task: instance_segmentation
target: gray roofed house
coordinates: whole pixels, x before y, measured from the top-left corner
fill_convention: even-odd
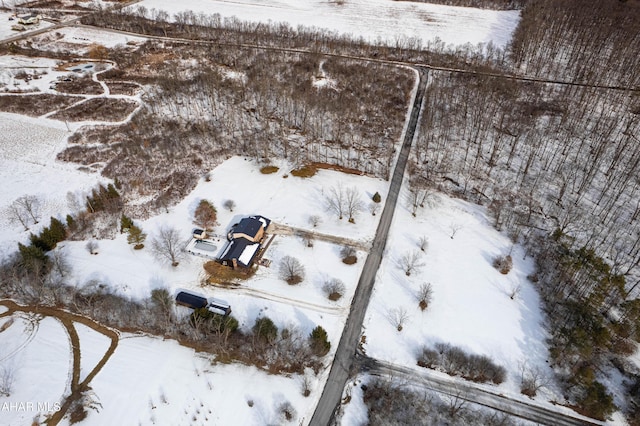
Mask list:
[[[232,227],[228,234],[229,243],[220,258],[220,262],[224,265],[231,266],[235,268],[239,266],[244,267],[250,267],[258,253],[267,228],[271,221],[263,216],[255,215],[243,219]]]

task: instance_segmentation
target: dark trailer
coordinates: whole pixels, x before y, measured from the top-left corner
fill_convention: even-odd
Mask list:
[[[195,309],[206,307],[208,304],[208,300],[204,297],[183,291],[180,291],[176,296],[176,302],[177,304],[189,307]]]

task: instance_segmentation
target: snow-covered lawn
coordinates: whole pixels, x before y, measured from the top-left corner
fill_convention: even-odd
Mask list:
[[[233,17],[252,22],[275,23],[286,22],[294,28],[299,26],[314,27],[365,39],[371,42],[382,40],[388,43],[394,43],[399,40],[412,38],[420,41],[424,44],[437,38],[446,44],[458,45],[484,43],[492,42],[495,46],[503,47],[507,44],[520,19],[518,11],[496,11],[389,0],[347,0],[340,2],[321,0],[281,0],[277,1],[265,0],[187,0],[180,2],[164,0],[145,0],[132,7],[143,6],[148,10],[156,9],[166,11],[172,16],[179,12],[192,11],[196,14],[219,14],[224,18]]]
[[[190,289],[223,299],[231,304],[234,315],[243,327],[250,328],[258,315],[268,315],[280,327],[298,326],[303,333],[309,333],[318,323],[327,329],[331,342],[337,342],[366,256],[364,252],[357,252],[358,262],[350,267],[341,261],[340,251],[343,246],[318,240],[309,248],[298,236],[276,235],[264,256],[272,261],[271,267],[260,267],[257,274],[237,288],[200,287],[205,259],[186,254],[176,269],[160,261],[150,252],[151,240],[161,227],[171,226],[177,229],[185,239],[189,238],[194,227],[193,216],[196,207],[202,198],[208,200],[217,208],[219,225],[214,232],[225,236],[229,227],[245,216],[259,214],[279,223],[327,234],[349,238],[364,243],[370,241],[374,235],[378,217],[364,211],[357,216],[354,225],[327,212],[322,193],[339,182],[346,188],[356,187],[364,203],[377,191],[386,196],[386,182],[379,179],[343,174],[334,171],[320,170],[316,176],[304,179],[288,175],[290,167],[283,161],[279,172],[263,175],[258,164],[240,157],[234,157],[224,162],[210,173],[208,182],[203,179],[193,191],[168,212],[137,223],[148,235],[144,250],[135,250],[127,244],[125,235],[119,235],[113,240],[98,240],[98,255],[92,255],[85,249],[85,242],[64,241],[58,247],[73,266],[71,281],[79,287],[92,281],[106,284],[119,293],[137,299],[148,298],[152,289],[162,287],[174,292],[180,289]],[[279,278],[279,261],[286,255],[298,258],[305,268],[305,278],[302,283],[291,286]],[[342,298],[334,302],[328,299],[322,288],[325,281],[335,277],[345,283],[346,291]],[[309,215],[321,216],[321,223],[315,229],[309,222]],[[223,203],[232,198],[236,204],[233,212],[223,208]],[[222,250],[227,239],[219,236],[215,244]]]
[[[310,418],[317,396],[313,394],[307,398],[302,397],[302,379],[296,376],[286,377],[267,374],[252,367],[237,365],[212,365],[211,356],[199,354],[174,342],[153,338],[124,335],[111,359],[92,382],[92,387],[102,406],[99,413],[91,412],[85,423],[93,425],[136,424],[149,425],[154,424],[171,425],[227,424],[258,425],[283,423],[278,410],[281,404],[289,401],[296,411],[292,424],[297,424],[304,417]]]
[[[507,369],[507,380],[500,388],[519,395],[519,366],[526,362],[527,366],[540,368],[544,374],[551,376],[551,371],[545,361],[548,356],[538,293],[526,277],[534,271],[533,259],[524,256],[522,249],[493,228],[484,208],[438,194],[433,197],[431,205],[419,210],[414,218],[407,207],[406,188],[401,195],[387,243],[386,254],[376,279],[376,284],[365,320],[363,332],[366,336],[365,350],[368,356],[419,369],[415,362],[424,345],[432,349],[435,344],[441,342],[460,347],[469,353],[488,356],[496,363]],[[422,283],[431,283],[433,291],[433,300],[424,312],[419,307],[416,294]],[[418,251],[421,266],[408,277],[400,264],[403,255]],[[495,256],[509,254],[513,256],[513,269],[504,276],[491,265]],[[401,332],[397,331],[392,318],[401,309],[406,310],[407,319]],[[418,241],[423,235],[429,239],[428,247],[424,253],[419,250]],[[515,288],[520,288],[512,300],[511,295]],[[453,228],[459,228],[452,239]]]
[[[89,415],[84,423],[94,425],[134,424],[151,425],[239,424],[248,425],[281,424],[283,419],[280,407],[288,401],[293,408],[292,424],[297,424],[304,418],[310,418],[320,393],[316,391],[306,398],[302,394],[302,378],[298,375],[289,377],[270,375],[255,368],[238,365],[213,365],[211,356],[197,353],[174,342],[150,337],[123,334],[115,352],[90,384],[92,399],[98,411],[88,409]],[[46,317],[38,322],[28,321],[16,313],[13,324],[0,334],[0,366],[11,368],[15,379],[10,396],[0,396],[0,423],[9,425],[30,424],[38,413],[45,415],[56,410],[66,393],[71,379],[71,355],[67,335],[57,319]],[[82,380],[103,356],[109,344],[108,338],[79,324],[74,324],[80,336]],[[317,380],[310,377],[312,386],[317,389]],[[10,319],[1,318],[0,326]],[[69,424],[66,418],[61,424]]]

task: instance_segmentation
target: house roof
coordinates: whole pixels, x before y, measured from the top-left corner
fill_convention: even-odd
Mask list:
[[[260,246],[260,243],[254,243],[243,238],[231,240],[220,258],[221,261],[231,261],[234,259],[241,265],[247,267],[251,264]]]
[[[255,237],[263,226],[263,222],[261,222],[256,216],[244,217],[234,228],[232,232],[235,234],[244,234],[250,237]]]

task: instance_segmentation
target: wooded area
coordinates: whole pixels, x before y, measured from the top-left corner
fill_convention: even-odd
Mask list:
[[[103,173],[110,177],[119,177],[126,197],[135,198],[152,195],[153,201],[131,208],[135,217],[144,217],[165,206],[176,202],[194,187],[200,177],[230,155],[246,155],[268,165],[271,158],[287,158],[295,167],[318,161],[360,171],[387,179],[400,135],[414,77],[409,70],[353,60],[339,59],[312,54],[301,54],[222,47],[176,45],[169,51],[153,41],[134,54],[123,52],[118,71],[106,74],[106,78],[126,79],[148,84],[142,110],[125,126],[84,128],[70,139],[71,145],[59,158],[84,164],[107,163]]]

